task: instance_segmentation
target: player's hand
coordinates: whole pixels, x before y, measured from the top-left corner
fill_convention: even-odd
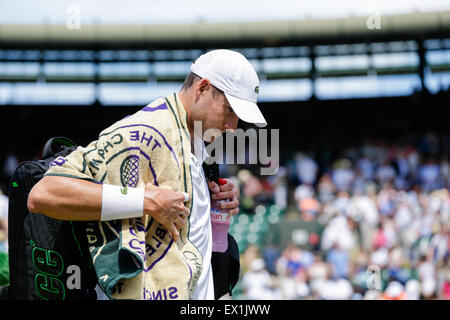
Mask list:
[[[177,241],[179,237],[179,232],[178,230],[185,226],[187,218],[189,214],[189,210],[185,207],[184,202],[189,200],[189,195],[183,192],[178,192],[164,188],[155,186],[150,183],[146,185],[144,200],[144,214],[150,215],[154,218],[166,228],[168,229],[171,234],[174,241]]]
[[[225,184],[219,186],[217,183],[208,181],[208,188],[214,193],[210,196],[214,199],[217,200],[229,199],[229,202],[221,202],[221,207],[227,211],[231,215],[236,215],[239,211],[239,188],[232,180],[228,179],[222,179],[227,181]]]

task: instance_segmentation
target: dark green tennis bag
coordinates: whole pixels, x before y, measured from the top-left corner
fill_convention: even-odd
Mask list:
[[[12,300],[54,300],[95,299],[96,295],[94,290],[97,280],[88,250],[86,237],[82,234],[83,223],[53,219],[38,213],[29,212],[27,205],[28,194],[34,185],[42,178],[49,167],[58,156],[65,156],[75,150],[75,143],[69,139],[62,137],[57,137],[49,140],[44,147],[41,160],[23,162],[17,168],[11,180],[9,188],[9,200],[8,229],[10,282],[9,287],[3,287],[1,297]]]

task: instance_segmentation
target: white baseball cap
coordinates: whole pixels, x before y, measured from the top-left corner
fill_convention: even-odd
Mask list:
[[[259,80],[256,72],[248,60],[241,54],[235,51],[223,49],[219,49],[210,51],[200,56],[197,60],[193,62],[190,69],[192,73],[209,80],[212,85],[223,91],[233,110],[240,119],[246,122],[257,124],[259,126],[266,126],[267,122],[256,104],[259,91]]]

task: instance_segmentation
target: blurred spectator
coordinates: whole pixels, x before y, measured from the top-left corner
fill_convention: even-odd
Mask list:
[[[433,256],[433,262],[443,261],[449,253],[450,233],[450,225],[445,223],[441,225],[438,225],[438,229],[432,237],[430,241],[430,248],[432,252]]]
[[[354,173],[351,169],[351,162],[347,159],[343,159],[335,162],[334,169],[332,175],[332,179],[336,187],[340,191],[350,191],[351,187],[354,177]]]
[[[414,279],[411,279],[407,281],[405,287],[406,294],[409,300],[418,300],[420,299],[421,287],[420,283],[418,280]]]
[[[350,194],[346,191],[340,191],[337,196],[333,203],[335,209],[338,215],[340,215],[347,216],[349,212],[348,212],[350,201]]]
[[[298,246],[292,243],[282,252],[282,254],[276,264],[276,268],[277,274],[291,276],[295,277],[300,270],[309,267],[313,263],[314,259],[312,253],[307,250],[303,250]]]
[[[395,169],[393,168],[388,159],[385,159],[383,164],[376,169],[375,178],[378,183],[382,186],[383,186],[388,183],[393,183],[396,175]]]
[[[377,203],[381,214],[387,216],[392,216],[395,211],[396,207],[395,208],[396,203],[396,201],[395,203],[397,193],[396,192],[393,188],[391,184],[387,183],[382,188],[379,193],[378,198],[378,203]]]
[[[255,201],[262,195],[263,190],[263,186],[261,181],[256,177],[247,169],[243,169],[238,172],[237,176],[239,181],[242,186],[241,202],[243,207],[248,211],[252,211],[256,205]]]
[[[322,236],[321,249],[325,251],[330,250],[333,246],[338,245],[340,249],[347,250],[352,249],[355,245],[355,240],[350,226],[346,217],[342,215],[338,215],[331,219],[324,229]]]
[[[307,298],[310,294],[310,289],[309,285],[307,281],[308,277],[306,268],[300,272],[298,273],[296,278],[295,279],[295,288],[296,298],[298,299],[302,299]]]
[[[271,242],[263,249],[262,254],[267,269],[271,275],[275,275],[276,273],[276,265],[277,261],[281,254],[279,248],[276,246]]]
[[[274,181],[272,182],[274,186],[274,203],[282,210],[283,210],[287,207],[288,201],[288,187],[287,174],[287,170],[284,166],[280,166],[278,171],[276,175],[275,175],[273,179]]]
[[[332,268],[332,276],[335,278],[348,278],[350,269],[350,257],[348,252],[344,250],[340,247],[338,242],[336,242],[328,253],[327,256],[326,261],[331,264]]]
[[[441,298],[446,300],[450,300],[450,271],[448,271],[446,277],[442,286],[441,293]]]
[[[445,157],[443,155],[440,161],[440,181],[441,179],[440,185],[444,188],[450,188],[450,162]]]
[[[320,250],[320,240],[322,236],[323,232],[323,224],[318,221],[318,217],[321,207],[319,201],[314,197],[302,199],[297,205],[300,213],[300,218],[296,224],[296,230],[297,234],[304,234],[297,239],[296,243],[303,249],[310,250]]]
[[[0,251],[7,252],[8,252],[8,204],[9,206],[8,198],[7,196],[3,194],[1,190],[0,191]]]
[[[315,193],[313,187],[305,184],[301,184],[295,189],[294,194],[294,198],[297,203],[298,206],[300,202],[305,199],[311,198],[313,197]]]
[[[309,222],[315,220],[320,210],[320,204],[315,197],[312,197],[304,199],[303,200],[299,202],[298,206],[301,214],[301,220]]]
[[[315,184],[317,177],[318,170],[318,166],[314,159],[305,154],[301,153],[297,153],[295,157],[296,165],[296,170],[298,181],[299,179],[300,184],[305,184],[311,186]]]
[[[366,195],[360,190],[356,190],[353,196],[350,201],[348,213],[354,220],[359,222],[359,228],[361,235],[362,242],[361,244],[366,251],[370,250],[372,245],[376,227],[379,221],[378,211],[375,203],[372,198]]]
[[[435,267],[432,261],[432,255],[426,256],[421,256],[418,265],[417,269],[420,281],[422,285],[422,295],[427,298],[432,298],[435,294],[437,284],[436,281]]]
[[[414,146],[409,146],[405,151],[410,171],[410,176],[411,180],[416,178],[416,174],[418,170],[420,159],[419,153],[416,148],[412,147]]]
[[[418,172],[420,181],[424,189],[428,192],[439,188],[439,179],[440,169],[437,163],[431,158],[429,158],[424,164],[420,165],[419,170]]]
[[[323,280],[328,278],[328,276],[331,272],[330,268],[328,264],[324,262],[320,254],[316,252],[314,255],[314,261],[310,266],[308,270],[308,274],[311,282]]]
[[[242,285],[244,289],[244,293],[246,298],[250,300],[269,300],[280,299],[280,295],[277,289],[273,288],[272,280],[269,273],[265,268],[264,260],[260,258],[256,258],[251,262],[250,266],[250,270],[246,272],[242,279]]]
[[[330,278],[325,281],[322,285],[319,290],[319,294],[320,298],[327,300],[346,300],[350,299],[353,293],[353,289],[348,279],[342,278],[332,279],[334,278]]]
[[[260,256],[258,246],[254,245],[249,245],[245,250],[241,256],[240,259],[241,269],[244,273],[248,271],[250,267],[251,262]]]
[[[356,161],[356,166],[361,172],[362,176],[365,180],[372,180],[374,175],[374,165],[371,160],[367,157],[362,157]]]
[[[7,156],[4,162],[3,168],[3,172],[6,180],[9,180],[12,176],[14,173],[14,172],[19,164],[19,160],[18,159],[14,154],[10,152]]]
[[[329,173],[325,173],[320,177],[317,188],[318,192],[318,198],[321,203],[326,203],[331,202],[334,198],[334,194],[336,190],[336,189],[330,176]]]
[[[399,282],[397,281],[393,281],[388,284],[388,285],[386,289],[379,299],[384,300],[408,300],[407,295],[403,285]]]

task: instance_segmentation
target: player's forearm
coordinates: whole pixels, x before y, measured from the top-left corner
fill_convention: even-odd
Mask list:
[[[144,191],[132,188],[123,193],[115,186],[98,184],[80,179],[55,176],[46,176],[37,183],[30,192],[27,205],[31,212],[40,213],[52,218],[61,220],[86,221],[103,220],[101,221],[116,220],[141,216],[145,214],[150,215],[169,230],[176,242],[179,236],[178,230],[185,225],[189,211],[184,205],[184,202],[189,201],[189,195],[184,193],[154,186],[148,183]]]
[[[32,189],[29,195],[27,204],[30,211],[43,214],[52,218],[63,220],[74,220],[85,221],[100,220],[102,204],[102,185],[79,179],[54,176],[46,176],[37,183]]]

